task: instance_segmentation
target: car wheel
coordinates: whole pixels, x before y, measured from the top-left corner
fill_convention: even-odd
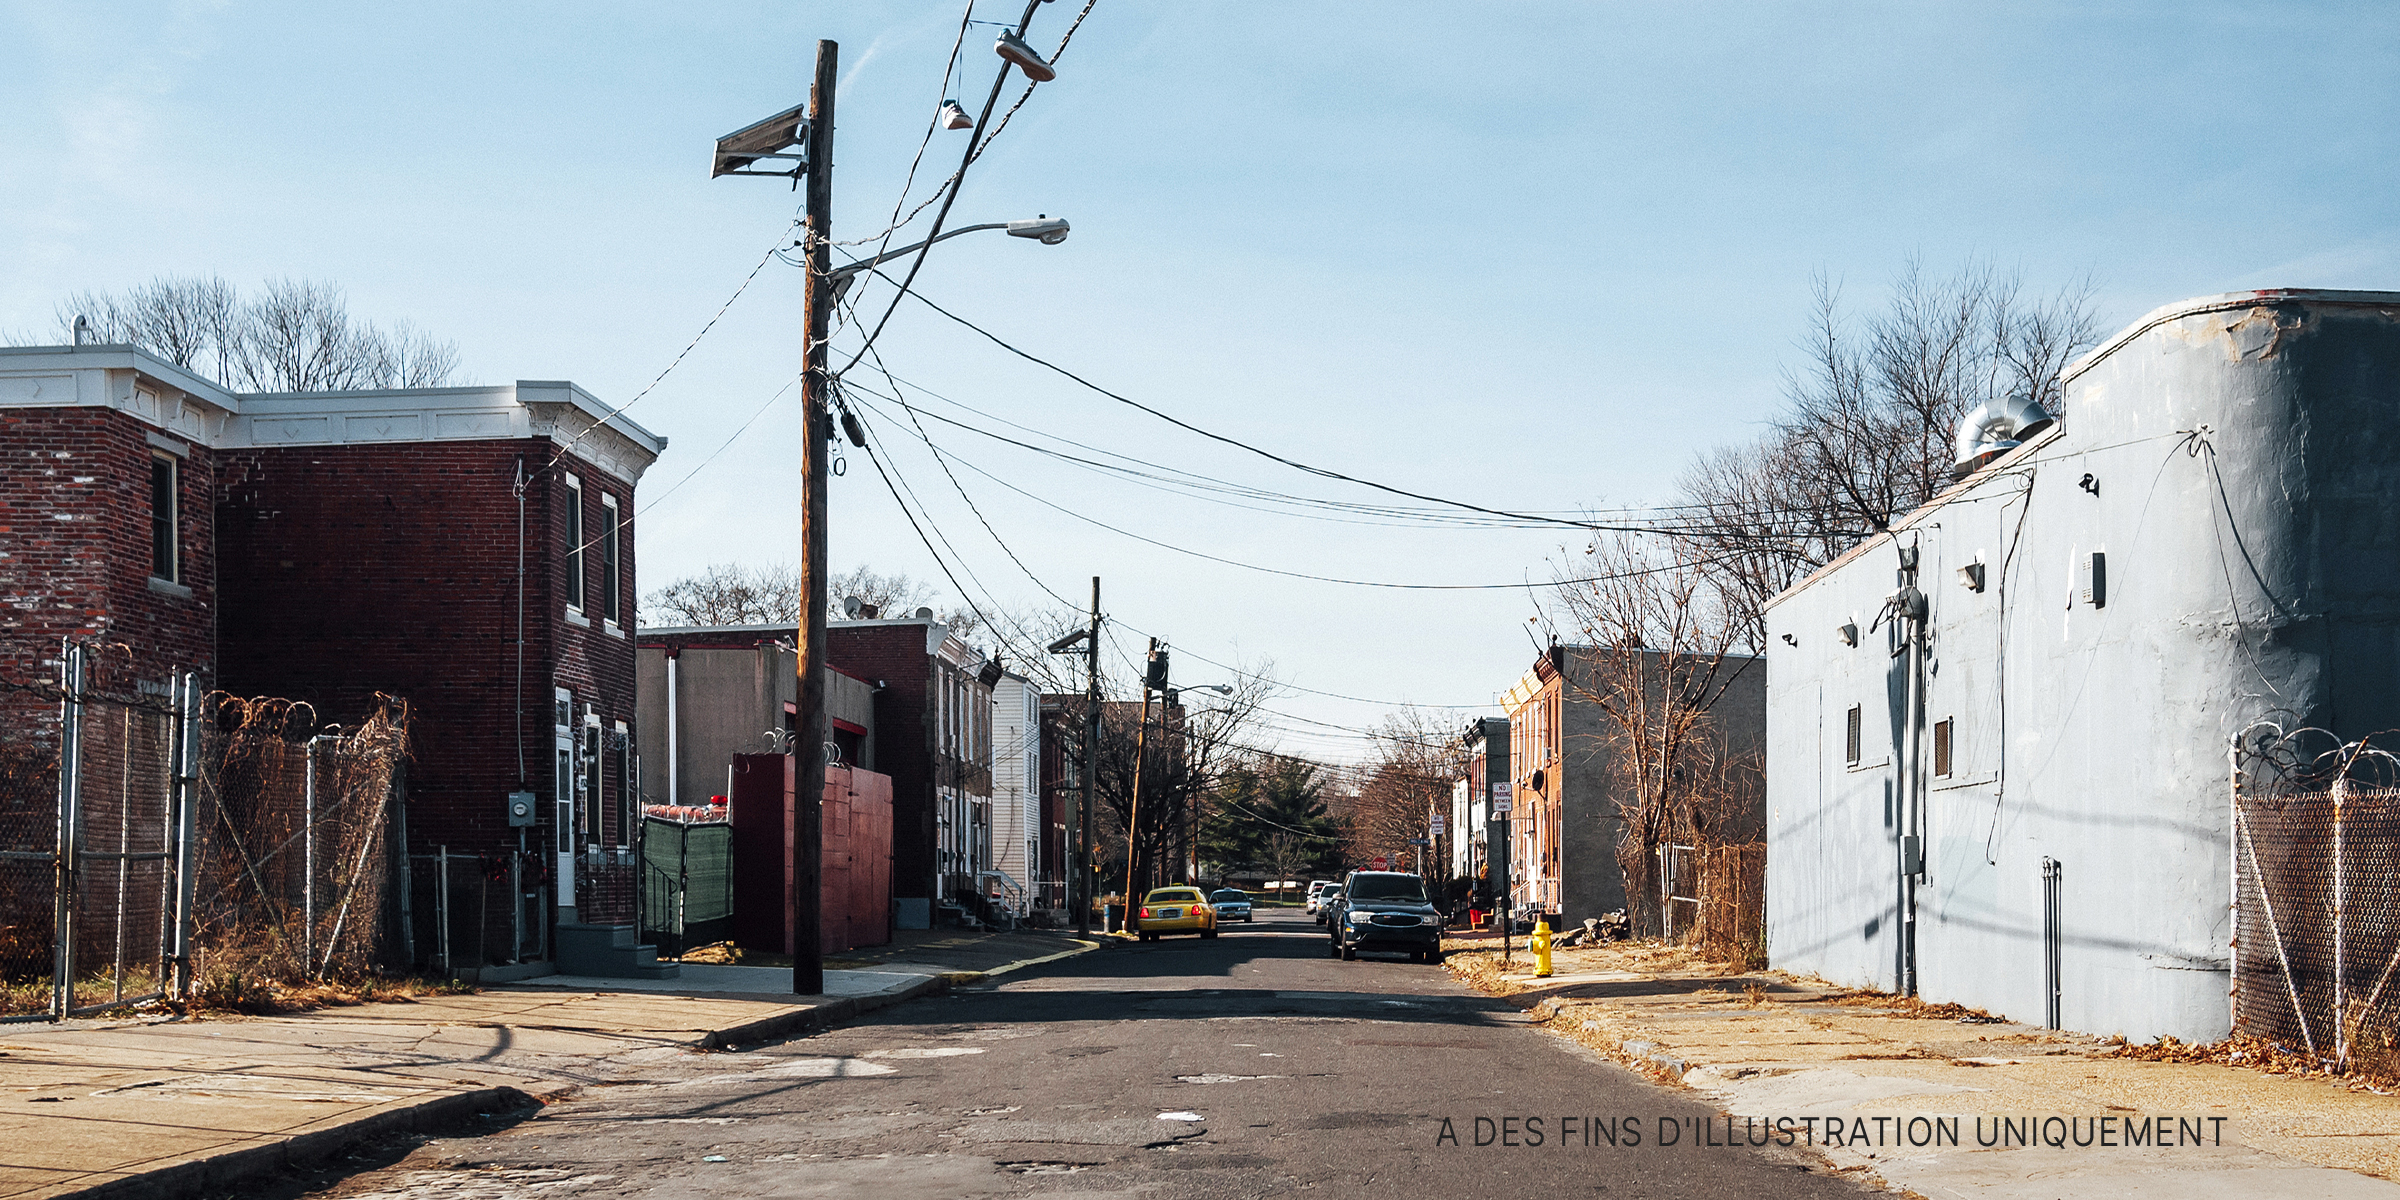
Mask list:
[[[1358,951],[1355,946],[1346,944],[1341,947],[1340,957],[1345,961],[1356,961]]]

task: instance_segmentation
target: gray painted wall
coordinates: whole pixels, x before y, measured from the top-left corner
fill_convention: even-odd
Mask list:
[[[1925,724],[1954,719],[1954,771],[1924,793],[1925,875],[1917,896],[1920,994],[2037,1022],[2043,1017],[2042,859],[2062,863],[2062,1017],[2065,1027],[2137,1038],[2217,1039],[2228,1031],[2228,739],[2255,719],[2326,726],[2347,739],[2400,724],[2400,370],[2400,294],[2278,291],[2195,299],[2151,314],[2071,368],[2060,423],[1779,598],[1770,609],[1768,950],[1775,965],[1853,985],[1892,989],[1898,980],[1898,790],[1905,658],[1893,659],[1887,628],[1868,632],[1897,578],[1898,546],[1918,546],[1930,605]],[[2106,556],[2102,605],[2080,598],[2078,565],[2095,550]],[[1866,720],[1860,763],[1845,763],[1845,715],[1856,704]],[[1986,590],[1970,591],[1956,573],[1969,562],[1985,563]],[[1845,622],[1861,631],[1855,649],[1836,635]]]
[[[677,657],[676,743],[677,802],[687,805],[705,805],[712,794],[726,794],[732,755],[775,751],[769,732],[784,728],[784,704],[798,700],[795,652],[770,639],[753,646],[683,646]],[[650,803],[668,802],[668,677],[666,649],[653,643],[637,651],[637,723],[645,798]],[[825,675],[828,713],[868,729],[858,766],[875,769],[872,685],[829,670]]]

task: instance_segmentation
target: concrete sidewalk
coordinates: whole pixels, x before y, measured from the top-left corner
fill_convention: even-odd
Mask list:
[[[2207,1064],[2154,1062],[2119,1056],[2115,1043],[1939,1008],[1899,1004],[1776,972],[1737,973],[1652,946],[1620,944],[1556,952],[1552,978],[1534,979],[1532,959],[1520,944],[1507,968],[1479,940],[1451,940],[1453,970],[1488,991],[1511,996],[1558,1033],[1652,1075],[1708,1095],[1732,1123],[1693,1135],[1703,1145],[1764,1135],[1777,1118],[1791,1118],[1795,1140],[1814,1144],[1836,1167],[1870,1174],[1929,1197],[2184,1196],[2240,1198],[2291,1195],[2400,1198],[2400,1099],[2330,1081]],[[1845,1132],[1835,1146],[1819,1132],[1837,1122]],[[2045,1130],[2061,1133],[2064,1146],[2041,1145]]]
[[[678,980],[626,980],[549,976],[470,994],[327,1009],[287,1016],[93,1020],[0,1027],[0,1200],[77,1196],[180,1197],[235,1189],[245,1181],[368,1139],[508,1113],[698,1051],[803,1032],[937,990],[1095,948],[1067,937],[1016,934],[908,947],[909,962],[828,971],[825,997],[794,998],[788,969],[687,964]]]

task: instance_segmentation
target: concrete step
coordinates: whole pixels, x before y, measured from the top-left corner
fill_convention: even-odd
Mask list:
[[[679,964],[658,962],[655,946],[637,943],[637,929],[631,925],[602,925],[569,923],[558,926],[555,958],[561,973],[609,978],[676,978],[680,972]]]

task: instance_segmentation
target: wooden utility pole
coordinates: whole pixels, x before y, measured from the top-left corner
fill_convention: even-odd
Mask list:
[[[1128,846],[1125,902],[1128,918],[1139,911],[1139,896],[1138,819],[1143,790],[1147,732],[1153,678],[1158,674],[1153,669],[1144,677],[1137,729],[1136,750],[1127,833]],[[1151,638],[1147,665],[1154,667],[1159,653],[1158,639]],[[1138,918],[1126,922],[1138,931]]]
[[[792,821],[793,864],[790,886],[793,941],[793,993],[820,996],[824,990],[822,948],[822,799],[826,784],[825,750],[830,736],[824,686],[827,633],[827,453],[831,432],[828,370],[831,180],[838,45],[820,39],[809,101],[805,143],[805,263],[804,315],[807,334],[803,388],[804,430],[800,459],[803,487],[801,584],[807,604],[797,631],[800,737]]]
[[[1099,680],[1100,596],[1101,578],[1092,577],[1092,595],[1085,647],[1087,662],[1087,704],[1079,827],[1069,900],[1076,905],[1076,929],[1078,938],[1089,937],[1093,874],[1093,824],[1095,813],[1095,787],[1102,729],[1102,701]]]

